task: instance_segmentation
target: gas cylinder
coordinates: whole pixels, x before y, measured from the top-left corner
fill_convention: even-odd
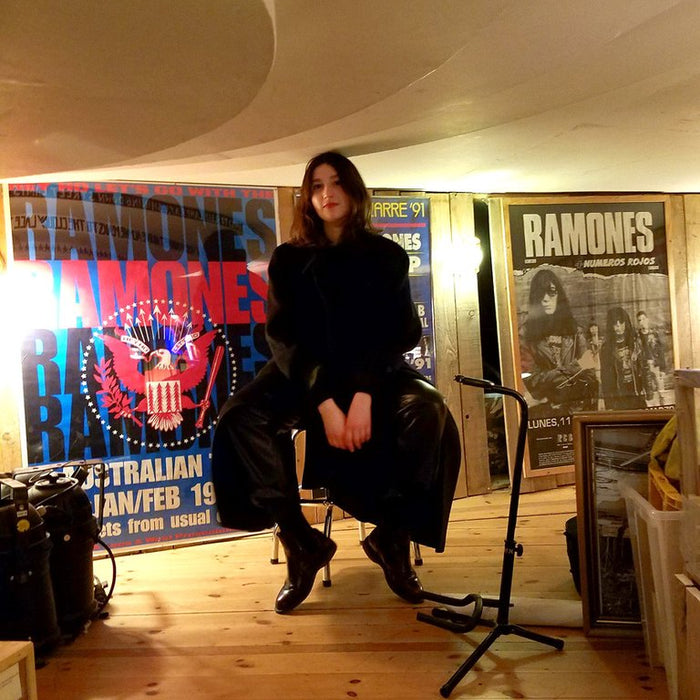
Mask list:
[[[98,538],[98,526],[91,507],[90,500],[77,479],[55,472],[50,472],[33,481],[28,493],[29,501],[41,515],[52,542],[50,557],[50,570],[59,628],[64,635],[71,636],[79,633],[97,609],[93,568],[93,550]]]
[[[35,507],[28,502],[28,493],[26,485],[8,476],[0,480],[0,640],[32,640],[38,654],[47,651],[58,642],[60,636],[50,571],[50,553],[52,544],[42,520]]]

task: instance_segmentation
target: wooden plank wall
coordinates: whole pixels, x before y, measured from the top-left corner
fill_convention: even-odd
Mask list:
[[[431,220],[437,374],[436,380],[460,426],[463,449],[463,471],[458,495],[472,495],[490,490],[484,407],[481,391],[458,385],[453,379],[456,373],[482,377],[478,298],[476,286],[477,272],[461,265],[458,252],[468,249],[474,237],[473,197],[467,193],[427,194],[431,202]],[[700,195],[677,195],[671,197],[668,216],[674,331],[674,348],[677,367],[700,367],[700,323],[689,323],[700,296]],[[18,374],[4,371],[0,380],[0,463],[10,468],[22,464],[19,389],[15,384]],[[501,320],[510,317],[510,302],[504,291],[507,278],[505,256],[506,251],[503,198],[493,197],[489,199],[499,337],[504,346],[513,348],[511,325]],[[292,217],[294,188],[279,188],[278,193],[278,228],[280,240],[287,239]],[[0,276],[4,277],[7,263],[9,234],[6,230],[6,197],[0,200]],[[550,488],[572,482],[571,475],[535,477],[523,483],[523,490]],[[516,386],[512,367],[505,362],[502,381],[507,385]],[[506,423],[510,443],[517,430],[512,412]],[[468,441],[469,451],[463,448]]]
[[[696,317],[700,300],[700,195],[672,196],[672,215],[671,226],[674,299],[676,303],[674,323],[674,346],[677,368],[700,368],[700,323],[691,321]]]
[[[474,236],[473,202],[471,195],[449,194],[431,194],[431,264],[436,360],[436,386],[442,392],[459,427],[462,446],[462,467],[456,496],[473,495],[490,490],[483,391],[461,386],[453,379],[458,374],[482,377],[479,314],[476,271],[464,254]]]
[[[478,284],[478,269],[475,265],[474,255],[480,247],[475,232],[473,195],[451,193],[450,200],[452,235],[455,249],[466,251],[454,275],[455,295],[455,309],[458,337],[458,372],[465,376],[483,378],[483,372]],[[465,420],[465,439],[469,444],[469,449],[463,453],[466,466],[467,495],[483,494],[491,490],[491,480],[489,468],[486,415],[483,390],[458,384],[462,401],[462,415]]]
[[[19,349],[13,342],[3,342],[0,346],[0,471],[8,472],[22,466],[21,433],[19,418],[19,373],[10,369],[19,363]],[[8,281],[7,275],[9,233],[6,229],[6,217],[7,205],[4,188],[0,185],[0,291],[0,298],[5,300],[6,288]],[[18,340],[16,329],[12,329],[13,337]]]

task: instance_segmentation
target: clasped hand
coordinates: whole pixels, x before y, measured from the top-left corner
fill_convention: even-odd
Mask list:
[[[371,395],[364,392],[357,392],[353,397],[346,415],[332,398],[327,399],[319,405],[318,409],[322,419],[327,440],[332,447],[353,452],[360,449],[371,437]]]

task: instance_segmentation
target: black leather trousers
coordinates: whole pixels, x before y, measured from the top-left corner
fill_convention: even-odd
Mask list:
[[[306,487],[327,487],[334,502],[360,520],[408,529],[416,540],[438,548],[444,535],[461,455],[457,429],[440,393],[407,365],[392,373],[373,397],[372,438],[361,450],[350,452],[328,446],[318,411],[305,404],[304,394],[270,362],[249,385],[232,395],[223,408],[215,431],[212,462],[214,483],[220,520],[224,526],[247,530],[261,529],[296,517],[300,509],[295,457],[291,433],[294,428],[307,428],[306,460],[303,480]],[[421,530],[441,534],[421,536]]]

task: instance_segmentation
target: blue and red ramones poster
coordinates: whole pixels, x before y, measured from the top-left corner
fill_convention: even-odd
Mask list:
[[[111,547],[134,549],[231,532],[218,527],[210,470],[211,439],[218,411],[232,390],[250,380],[268,357],[264,334],[267,262],[276,242],[275,190],[145,183],[75,182],[69,183],[9,185],[15,279],[21,280],[24,323],[21,365],[28,465],[47,465],[85,459],[101,459],[109,466],[103,501],[93,475],[84,484],[96,514],[100,508],[104,519],[103,538]]]

